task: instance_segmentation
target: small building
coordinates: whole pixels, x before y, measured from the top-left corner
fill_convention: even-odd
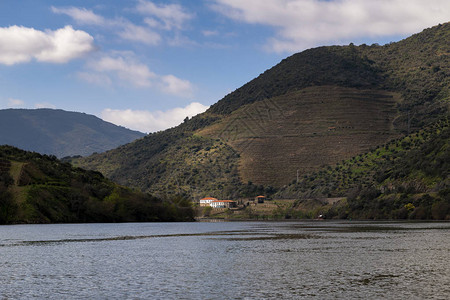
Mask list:
[[[237,207],[237,205],[236,201],[230,200],[216,200],[211,202],[211,207],[216,208],[232,208]]]
[[[217,201],[218,199],[211,197],[208,197],[200,199],[200,205],[201,207],[208,206],[213,206],[210,204],[214,201]]]
[[[254,202],[257,203],[264,203],[264,202],[266,199],[266,197],[261,195],[256,197]]]

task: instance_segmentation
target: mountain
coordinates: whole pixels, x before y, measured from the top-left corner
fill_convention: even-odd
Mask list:
[[[450,99],[450,22],[427,29],[404,40],[382,46],[374,45],[320,47],[292,55],[235,91],[226,96],[204,113],[195,117],[172,129],[148,135],[144,138],[110,151],[73,161],[78,165],[100,171],[115,181],[160,195],[184,194],[194,199],[208,195],[226,199],[250,196],[260,193],[270,194],[304,176],[371,150],[419,130],[448,116]]]
[[[144,133],[129,130],[104,121],[92,115],[81,113],[50,109],[8,109],[4,110],[0,110],[0,145],[11,145],[19,148],[44,154],[54,155],[58,157],[72,156],[79,155],[84,156],[89,155],[95,152],[103,152],[127,143],[144,136]]]
[[[0,224],[23,223],[56,223],[93,222],[120,222],[151,221],[182,221],[193,220],[193,212],[189,201],[179,197],[164,200],[120,186],[103,177],[99,172],[83,170],[57,160],[54,156],[41,155],[37,153],[24,151],[10,146],[0,146]]]

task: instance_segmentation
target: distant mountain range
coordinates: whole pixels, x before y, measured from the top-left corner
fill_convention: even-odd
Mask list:
[[[450,22],[423,31],[399,42],[385,45],[336,46],[311,49],[293,55],[225,97],[204,113],[186,121],[177,127],[153,134],[113,150],[73,161],[79,166],[100,171],[114,181],[160,195],[182,194],[194,199],[206,196],[230,199],[263,193],[270,194],[279,189],[281,195],[312,195],[294,187],[286,188],[291,184],[299,184],[310,175],[336,166],[379,147],[438,122],[449,115],[450,91]],[[354,187],[345,182],[349,178],[338,171],[333,181],[335,188],[322,189],[321,195],[346,196]],[[379,155],[381,160],[390,160],[404,148],[397,147]],[[389,172],[382,182],[370,180],[376,190],[381,190],[389,179]],[[315,185],[303,184],[309,189],[321,188],[318,180]],[[423,191],[432,191],[435,186],[430,183]],[[446,189],[446,184],[442,184],[439,189]],[[357,165],[352,172],[358,173]]]
[[[0,111],[0,145],[11,145],[25,150],[34,151],[43,154],[55,155],[60,158],[67,156],[74,156],[79,155],[84,156],[109,150],[143,137],[146,134],[140,132],[127,129],[102,120],[92,115],[81,113],[50,109],[6,109]]]

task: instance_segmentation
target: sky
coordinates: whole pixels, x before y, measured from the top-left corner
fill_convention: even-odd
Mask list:
[[[128,0],[0,0],[0,109],[15,108],[52,108],[93,114],[109,122],[143,132],[154,132],[178,125],[184,119],[205,111],[208,107],[292,54],[311,48],[325,45],[370,44],[377,43],[381,45],[398,41],[431,26],[450,21],[450,0],[206,0],[174,1]]]

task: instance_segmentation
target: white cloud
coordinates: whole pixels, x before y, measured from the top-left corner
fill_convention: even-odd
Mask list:
[[[36,55],[37,60],[41,61],[57,63],[64,63],[93,51],[95,48],[93,44],[93,37],[84,31],[74,30],[70,25],[54,31],[46,31],[50,41],[50,47],[44,49]]]
[[[145,19],[145,21],[149,26],[162,29],[169,30],[175,29],[180,30],[184,29],[186,22],[192,19],[194,16],[185,10],[181,5],[175,4],[163,4],[159,5],[149,1],[140,0],[136,8],[139,13],[150,17]]]
[[[161,44],[163,38],[160,31],[174,31],[179,35],[180,31],[186,28],[187,22],[195,16],[187,11],[183,6],[176,4],[156,4],[150,1],[139,0],[133,11],[143,15],[142,25],[138,25],[123,17],[118,17],[109,19],[97,14],[91,10],[85,8],[71,7],[60,8],[56,7],[51,7],[52,12],[56,14],[63,14],[70,17],[79,24],[84,25],[93,25],[103,27],[103,29],[112,31],[123,40],[141,43],[153,46]],[[169,39],[169,45],[173,46],[188,45],[193,43],[187,38],[182,39],[177,36],[175,39]]]
[[[12,26],[5,28],[0,28],[0,64],[12,65],[31,61],[33,58],[40,62],[61,63],[65,63],[71,60],[82,56],[94,50],[93,37],[84,31],[76,30],[69,26],[52,31],[53,30],[42,31],[31,28],[16,26]]]
[[[121,38],[132,41],[140,42],[149,45],[156,45],[160,44],[161,40],[161,36],[157,33],[147,28],[140,26],[128,22],[123,25],[123,29],[117,33]]]
[[[292,52],[320,45],[338,43],[347,43],[353,40],[368,37],[385,37],[399,35],[408,35],[419,31],[424,28],[448,21],[450,6],[450,1],[446,0],[380,0],[376,1],[368,0],[333,0],[329,1],[317,0],[267,0],[263,1],[257,0],[214,0],[213,9],[232,19],[247,23],[267,25],[276,28],[276,35],[269,39],[267,46],[269,50],[277,52]]]
[[[205,37],[217,36],[220,33],[217,31],[207,30],[203,30],[202,33]]]
[[[152,80],[158,76],[150,71],[148,67],[135,59],[131,54],[125,53],[119,53],[121,54],[106,55],[96,60],[93,60],[88,63],[88,68],[96,72],[96,74],[98,79],[98,75],[103,76],[108,76],[115,75],[119,81],[131,83],[133,85],[137,87],[150,87],[152,84]],[[112,78],[108,77],[110,81],[112,82]]]
[[[49,108],[56,109],[56,106],[52,104],[47,102],[42,102],[44,103],[37,103],[33,106],[37,109],[42,108]]]
[[[163,92],[174,95],[187,97],[191,97],[193,93],[193,87],[191,83],[187,80],[180,79],[172,75],[164,75],[166,76],[161,76],[161,88]]]
[[[7,101],[7,107],[10,108],[22,107],[26,104],[25,103],[23,100],[11,98],[8,98]]]
[[[51,9],[53,13],[60,14],[64,14],[69,16],[80,24],[95,25],[105,25],[107,22],[107,20],[101,16],[96,14],[92,11],[85,8],[78,8],[74,7],[64,8],[57,8],[52,6]]]
[[[109,55],[104,55],[88,62],[86,66],[87,70],[77,74],[78,78],[90,83],[107,86],[111,85],[115,82],[122,85],[131,85],[140,88],[156,88],[166,94],[174,95],[180,97],[190,98],[193,94],[194,88],[190,81],[179,78],[173,75],[158,75],[151,71],[148,66],[142,63],[136,58],[132,52],[114,52]]]
[[[129,109],[125,110],[121,110],[105,109],[101,114],[101,118],[106,121],[132,129],[144,132],[153,132],[166,129],[180,124],[185,118],[194,116],[207,110],[209,107],[197,102],[193,102],[185,107],[174,108],[166,111],[154,111],[156,112]]]

